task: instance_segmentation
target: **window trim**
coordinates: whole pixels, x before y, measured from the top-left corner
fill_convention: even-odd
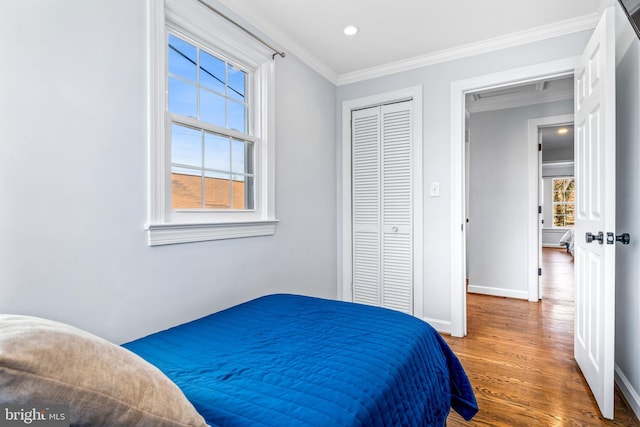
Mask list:
[[[246,237],[273,235],[278,221],[275,217],[275,172],[274,168],[275,138],[274,96],[275,84],[273,59],[269,50],[197,2],[187,2],[176,0],[148,0],[148,76],[149,80],[148,103],[148,142],[149,160],[148,191],[149,195],[147,231],[149,246]],[[215,52],[223,52],[225,59],[242,65],[251,71],[249,82],[253,106],[257,112],[253,125],[253,137],[257,142],[255,146],[255,209],[244,211],[173,211],[170,204],[171,179],[170,172],[171,154],[166,135],[169,120],[166,105],[167,56],[166,47],[168,28],[189,36],[205,46],[213,45]]]

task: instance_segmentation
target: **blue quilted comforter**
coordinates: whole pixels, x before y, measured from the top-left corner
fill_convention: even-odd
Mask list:
[[[195,407],[211,426],[444,426],[451,407],[468,420],[477,412],[476,400],[467,377],[457,358],[436,331],[426,323],[414,317],[382,308],[294,295],[269,295],[123,345],[159,368],[180,387]]]

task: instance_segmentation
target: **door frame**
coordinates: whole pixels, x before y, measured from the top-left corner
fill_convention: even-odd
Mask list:
[[[450,211],[451,215],[450,232],[450,267],[451,335],[455,337],[463,337],[467,335],[466,291],[466,263],[465,170],[465,97],[466,93],[532,82],[544,79],[573,75],[579,61],[580,56],[575,56],[553,61],[452,82],[450,88],[450,172],[451,188]],[[533,152],[530,146],[528,152],[529,202],[534,201],[527,219],[529,251],[533,253],[533,258],[528,261],[529,269],[533,271],[532,265],[535,265],[535,292],[537,296],[537,256],[535,252],[535,242],[537,242],[537,177],[537,142]],[[531,299],[531,280],[529,280],[529,299]]]
[[[422,99],[423,87],[420,85],[394,91],[343,101],[342,105],[341,172],[341,209],[338,213],[342,227],[338,232],[338,237],[341,242],[341,248],[338,252],[338,261],[343,266],[339,270],[337,296],[345,301],[353,301],[352,216],[352,190],[351,117],[352,111],[380,105],[409,100],[413,100],[412,107],[413,127],[412,131],[413,139],[412,144],[413,154],[412,165],[413,227],[413,312],[414,316],[422,319],[424,311],[423,264],[423,154],[422,146],[423,142],[423,103]]]

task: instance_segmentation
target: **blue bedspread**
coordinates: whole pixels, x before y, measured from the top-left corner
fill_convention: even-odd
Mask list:
[[[477,404],[470,384],[459,361],[439,334],[428,324],[414,317],[382,308],[294,295],[269,295],[123,345],[159,368],[176,383],[210,425],[223,426],[444,426],[451,406],[468,420],[477,412]]]

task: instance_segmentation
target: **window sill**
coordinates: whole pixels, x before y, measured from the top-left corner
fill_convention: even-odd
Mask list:
[[[149,241],[149,246],[155,246],[206,241],[274,235],[275,229],[278,220],[259,220],[261,221],[241,222],[213,223],[196,223],[190,224],[186,223],[174,224],[153,224],[147,226]]]

